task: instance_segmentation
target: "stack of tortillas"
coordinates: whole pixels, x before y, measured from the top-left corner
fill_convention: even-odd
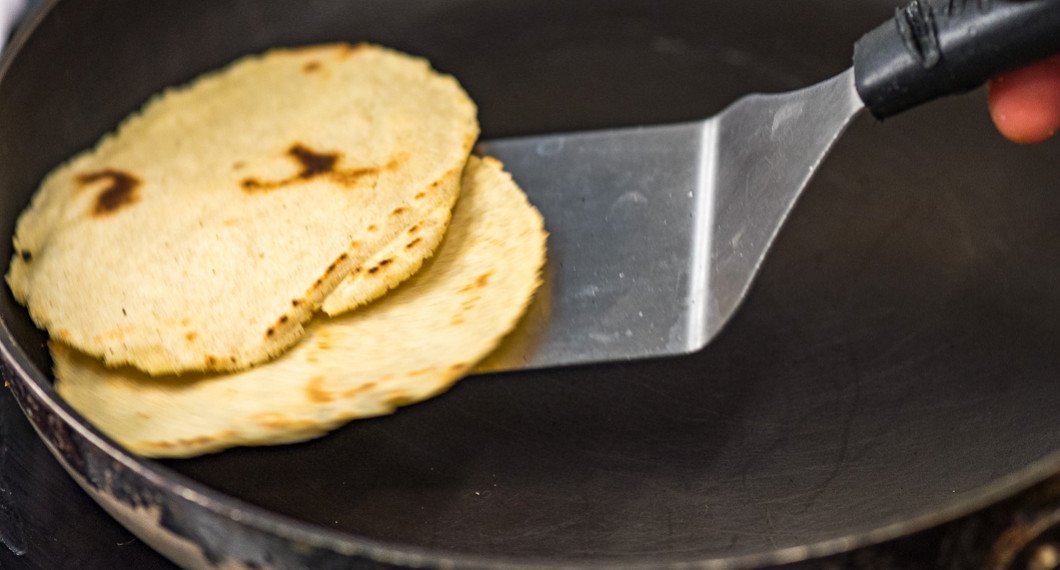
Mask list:
[[[58,393],[102,431],[135,452],[153,456],[188,456],[238,445],[283,443],[315,437],[350,420],[384,414],[442,392],[491,351],[520,318],[538,285],[546,251],[542,219],[497,160],[469,156],[478,134],[475,106],[453,78],[434,72],[426,61],[374,46],[330,45],[276,50],[246,58],[184,86],[161,93],[99,143],[51,172],[18,222],[8,284],[36,322],[51,333]]]

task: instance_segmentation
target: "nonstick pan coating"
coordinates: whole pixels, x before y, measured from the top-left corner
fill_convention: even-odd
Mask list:
[[[470,378],[444,396],[384,418],[356,422],[324,438],[301,445],[237,450],[191,460],[154,462],[117,457],[140,507],[161,496],[205,503],[251,532],[292,538],[268,543],[277,560],[318,547],[393,560],[660,564],[712,560],[746,563],[795,558],[887,537],[950,517],[1034,482],[1060,466],[1060,349],[1060,144],[1020,148],[1003,142],[989,126],[981,92],[936,103],[882,124],[864,117],[843,137],[783,229],[752,293],[727,330],[708,349],[689,357]],[[102,134],[154,92],[248,53],[272,46],[338,40],[371,40],[423,55],[460,79],[479,104],[484,137],[667,122],[707,117],[747,92],[788,90],[826,78],[849,65],[852,41],[893,12],[892,2],[825,0],[766,2],[632,0],[623,2],[494,0],[404,1],[157,0],[61,1],[7,61],[0,87],[0,233],[7,237],[43,173]],[[0,337],[9,380],[38,427],[75,473],[92,471],[107,445],[64,423],[66,408],[52,401],[44,339],[4,288]],[[183,525],[170,516],[169,529],[183,529],[210,560],[251,560],[253,549],[226,526]],[[309,526],[244,508],[240,499]],[[0,258],[12,254],[4,236]]]

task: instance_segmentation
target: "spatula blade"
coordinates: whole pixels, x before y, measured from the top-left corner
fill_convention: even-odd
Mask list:
[[[831,79],[795,92],[743,97],[713,118],[717,122],[711,208],[712,214],[708,287],[708,309],[703,322],[704,343],[714,336],[729,319],[744,298],[772,243],[799,196],[832,146],[853,119],[864,107],[855,87],[853,69]]]
[[[694,313],[703,296],[697,289],[698,274],[704,275],[708,252],[701,242],[706,228],[710,149],[704,147],[714,124],[699,122],[685,124],[500,140],[481,144],[476,152],[499,158],[544,216],[548,239],[548,265],[541,290],[516,336],[530,330],[530,337],[507,343],[479,369],[499,370],[600,362],[685,353],[698,347],[700,340]]]
[[[861,106],[850,72],[796,93],[745,97],[709,120],[685,124],[497,140],[481,144],[476,153],[499,158],[544,216],[550,234],[544,283],[520,328],[477,370],[492,371],[614,361],[684,354],[701,349],[726,323],[746,293],[777,231],[828,149]]]

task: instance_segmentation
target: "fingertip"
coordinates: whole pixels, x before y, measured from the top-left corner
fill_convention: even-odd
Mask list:
[[[1060,127],[1060,57],[1053,57],[1033,65],[1004,74],[991,80],[988,86],[988,102],[992,120],[1001,134],[1014,142],[1027,144],[1041,142],[1053,136]]]

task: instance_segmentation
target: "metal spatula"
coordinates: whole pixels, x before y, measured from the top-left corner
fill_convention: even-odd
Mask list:
[[[499,157],[544,215],[549,233],[549,267],[539,306],[530,309],[520,342],[511,342],[482,367],[489,370],[529,368],[685,354],[702,349],[730,319],[745,296],[780,227],[827,152],[854,117],[865,107],[881,119],[938,97],[975,88],[995,74],[1060,51],[1060,0],[915,0],[890,20],[862,37],[855,46],[853,67],[829,80],[793,93],[747,96],[710,119],[683,124],[498,140],[480,144],[477,152]]]

